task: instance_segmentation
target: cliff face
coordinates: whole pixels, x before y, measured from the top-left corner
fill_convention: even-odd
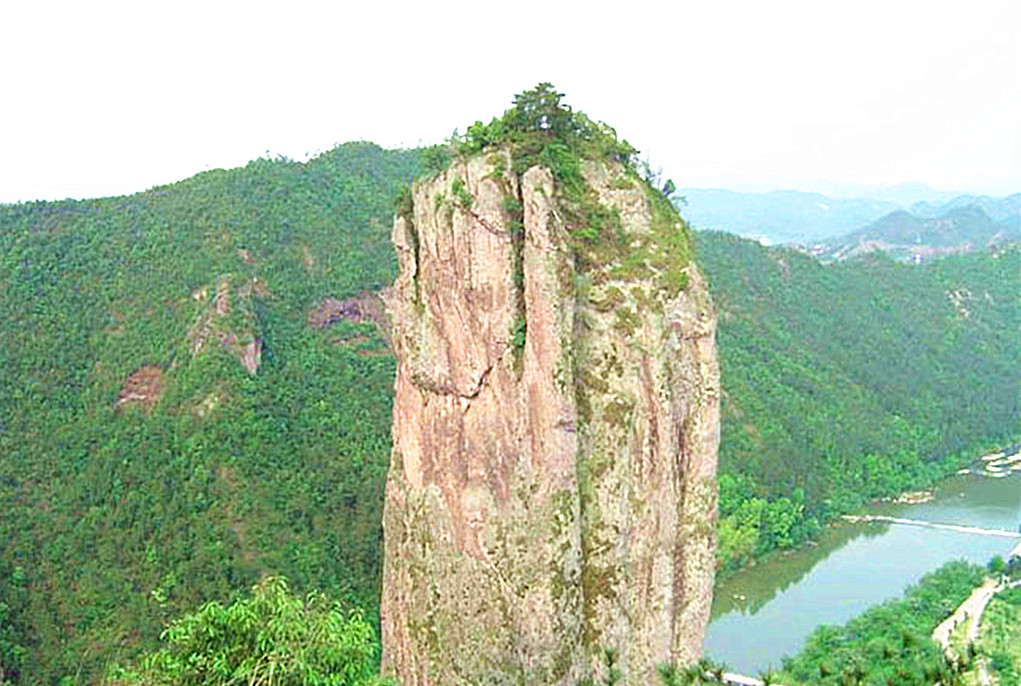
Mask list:
[[[396,218],[393,235],[401,270],[388,298],[397,357],[392,456],[384,513],[385,552],[382,600],[384,670],[406,684],[570,683],[602,672],[602,650],[613,648],[627,684],[650,683],[657,664],[697,658],[708,618],[713,578],[719,388],[714,338],[715,319],[705,284],[693,263],[671,272],[670,251],[686,239],[678,218],[621,168],[586,163],[581,168],[595,206],[618,218],[614,248],[578,238],[583,230],[559,199],[551,172],[537,166],[513,175],[509,152],[491,153],[456,162],[451,169],[413,188],[413,207]]]

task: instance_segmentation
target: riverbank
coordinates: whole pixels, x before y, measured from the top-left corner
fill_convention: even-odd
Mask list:
[[[1021,512],[1017,497],[1021,476],[1001,480],[965,475],[951,477],[935,485],[933,500],[918,504],[876,503],[860,511],[862,515],[888,516],[940,524],[962,525],[965,531],[903,525],[886,522],[841,522],[823,529],[815,543],[794,550],[776,551],[756,561],[755,565],[718,579],[705,647],[706,655],[743,674],[756,674],[778,666],[781,656],[797,652],[809,634],[820,624],[841,624],[875,604],[897,597],[904,589],[949,560],[962,558],[982,566],[996,554],[1007,558],[1013,542],[1002,537],[968,533],[968,528],[1015,531]]]
[[[959,561],[944,564],[907,589],[901,597],[874,605],[839,626],[822,626],[813,631],[798,654],[784,660],[782,669],[776,676],[780,682],[819,686],[833,686],[846,683],[893,683],[909,686],[948,683],[954,669],[931,638],[934,628],[941,624],[953,607],[965,601],[986,576],[984,567]]]
[[[956,474],[971,474],[996,478],[1004,478],[1013,472],[1021,472],[1021,451],[1008,456],[1005,452],[1000,452],[982,456],[977,465],[959,470]]]
[[[811,506],[804,501],[804,493],[797,489],[787,497],[775,499],[757,495],[741,477],[724,474],[720,476],[720,515],[717,527],[717,579],[722,581],[772,555],[793,552],[814,544],[830,526],[839,525],[841,516],[860,514],[880,504],[901,505],[923,504],[931,501],[936,485],[954,476],[978,475],[999,479],[1021,472],[1021,434],[997,442],[998,450],[987,443],[925,463],[930,466],[917,472],[914,479],[900,482],[898,490],[893,490],[898,479],[887,479],[888,485],[877,492],[866,475],[863,492],[871,491],[864,499],[852,494],[837,494],[821,505]]]
[[[1021,579],[1008,580],[1002,576],[988,577],[933,633],[933,639],[939,644],[947,659],[961,673],[964,686],[994,686],[998,684],[1013,684],[1021,673],[1021,611],[1021,595],[1017,591],[1021,586]],[[986,612],[991,606],[999,611]],[[996,607],[998,601],[1003,608]]]

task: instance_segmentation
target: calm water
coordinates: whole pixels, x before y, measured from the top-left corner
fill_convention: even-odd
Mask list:
[[[772,667],[779,667],[781,656],[796,653],[812,630],[819,624],[841,624],[873,604],[902,595],[903,589],[948,560],[961,558],[984,564],[996,553],[1005,557],[1019,539],[1006,538],[889,524],[848,524],[826,531],[817,546],[776,557],[725,580],[716,586],[712,617],[704,644],[706,655],[729,666],[734,671],[754,675]],[[915,505],[885,504],[871,508],[868,512],[927,521],[1017,531],[1021,517],[1021,474],[1015,473],[1008,478],[996,479],[972,475],[954,476],[936,488],[932,502]]]

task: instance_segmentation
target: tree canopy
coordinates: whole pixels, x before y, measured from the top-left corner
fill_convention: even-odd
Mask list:
[[[285,578],[276,576],[264,579],[252,589],[251,595],[226,606],[214,601],[172,622],[160,637],[166,646],[139,659],[135,668],[111,668],[107,683],[111,686],[222,686],[228,684],[264,684],[268,686],[358,686],[374,679],[378,659],[373,629],[356,611],[346,611],[320,593],[309,593],[303,599],[290,592]]]

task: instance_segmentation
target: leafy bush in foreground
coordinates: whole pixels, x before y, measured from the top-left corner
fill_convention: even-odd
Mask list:
[[[373,628],[356,612],[346,612],[319,593],[311,593],[303,599],[292,594],[284,577],[268,577],[253,588],[252,595],[227,606],[212,602],[172,623],[161,637],[168,646],[143,656],[135,669],[112,668],[108,683],[123,686],[131,684],[193,686],[209,686],[232,683],[263,684],[270,686],[352,686],[366,683],[374,678],[378,658]]]

